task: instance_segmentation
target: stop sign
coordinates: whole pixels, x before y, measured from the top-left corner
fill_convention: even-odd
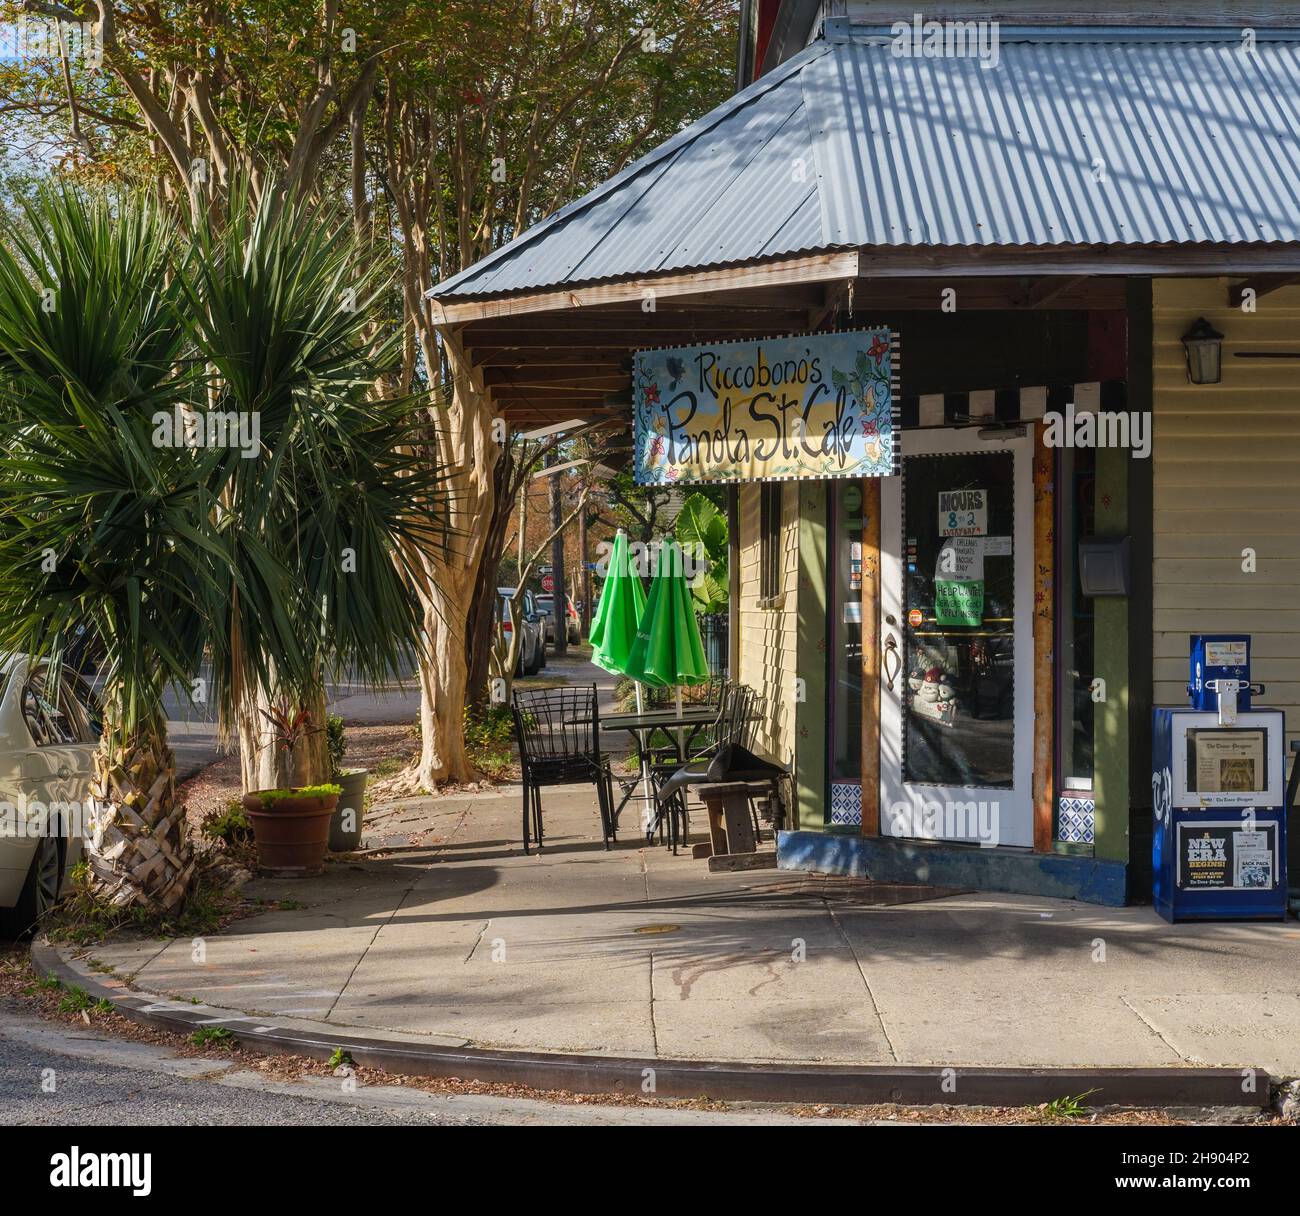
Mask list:
[[[541,577],[541,587],[544,592],[551,593],[554,591],[554,579],[552,575],[548,574]]]

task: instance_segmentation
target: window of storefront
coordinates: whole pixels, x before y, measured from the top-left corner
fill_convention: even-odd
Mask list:
[[[781,590],[781,534],[784,482],[765,482],[761,484],[760,501],[760,577],[759,584],[760,606],[771,606]]]

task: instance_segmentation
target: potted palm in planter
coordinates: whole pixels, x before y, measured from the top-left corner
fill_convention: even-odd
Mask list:
[[[275,877],[306,877],[321,873],[330,830],[330,822],[339,798],[340,785],[332,783],[294,787],[288,784],[288,774],[293,773],[293,751],[314,728],[309,710],[281,705],[262,712],[272,726],[277,757],[277,769],[285,783],[281,788],[253,791],[243,795],[242,802],[252,825],[260,872]]]
[[[358,848],[362,833],[365,791],[369,774],[366,768],[343,768],[346,745],[343,719],[337,715],[330,715],[327,720],[327,747],[331,769],[331,780],[340,787],[340,794],[330,824],[328,847],[331,852],[349,852]]]

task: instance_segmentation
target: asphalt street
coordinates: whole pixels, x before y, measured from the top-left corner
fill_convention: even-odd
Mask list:
[[[220,1061],[187,1058],[141,1044],[122,1042],[109,1045],[92,1035],[83,1036],[34,1021],[12,1020],[9,1014],[0,1026],[0,1125],[66,1125],[91,1126],[167,1125],[387,1125],[420,1122],[454,1124],[481,1122],[438,1111],[419,1112],[388,1109],[374,1103],[316,1099],[303,1092],[280,1092],[252,1084],[252,1074],[239,1074]],[[333,1087],[342,1095],[342,1082]]]
[[[718,1125],[799,1125],[807,1122],[779,1110],[755,1107],[727,1112],[558,1103],[475,1094],[451,1095],[392,1085],[368,1084],[362,1075],[350,1093],[342,1079],[327,1076],[280,1082],[216,1056],[191,1057],[151,1044],[113,1038],[88,1027],[83,1032],[0,1006],[0,1126],[112,1126],[411,1125],[422,1126],[569,1125],[573,1126]]]

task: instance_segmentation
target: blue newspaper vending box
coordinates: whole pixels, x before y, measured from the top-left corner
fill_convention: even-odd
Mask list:
[[[1251,708],[1251,694],[1264,691],[1250,682],[1250,639],[1244,636],[1202,635],[1191,638],[1189,707],[1157,707],[1153,714],[1153,884],[1155,909],[1168,921],[1223,919],[1285,919],[1287,908],[1285,777],[1285,719],[1281,710]]]

